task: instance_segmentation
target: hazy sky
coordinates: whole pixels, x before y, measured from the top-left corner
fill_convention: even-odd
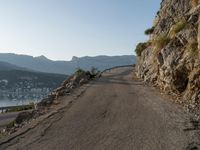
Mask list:
[[[83,56],[90,55],[88,56],[101,55],[111,55],[134,54],[134,49],[137,42],[143,41],[148,38],[144,34],[144,30],[152,26],[153,19],[160,6],[160,0],[0,0],[0,52],[3,53],[13,52],[11,53],[26,54],[35,56],[44,55],[55,60],[70,60],[72,56]]]

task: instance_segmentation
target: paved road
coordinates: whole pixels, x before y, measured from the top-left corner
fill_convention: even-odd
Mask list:
[[[1,112],[0,117],[0,128],[2,127],[6,127],[4,126],[11,122],[15,120],[15,119],[19,113],[20,112],[12,112],[10,113],[4,113],[2,114]]]
[[[197,128],[194,128],[189,115],[184,113],[181,109],[170,101],[167,97],[162,95],[156,90],[143,84],[142,82],[132,78],[132,68],[122,68],[120,69],[115,69],[110,72],[104,73],[103,77],[97,81],[93,82],[84,94],[75,101],[70,108],[63,109],[58,113],[51,117],[43,121],[40,125],[6,144],[0,146],[0,149],[18,150],[184,150],[182,149],[191,150],[198,147],[198,139],[195,139],[196,137]]]

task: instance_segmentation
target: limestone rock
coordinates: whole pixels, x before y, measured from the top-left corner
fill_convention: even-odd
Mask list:
[[[179,95],[182,95],[181,102],[186,104],[192,110],[193,110],[200,106],[200,52],[199,48],[200,42],[200,5],[194,7],[189,0],[162,0],[161,4],[161,8],[156,17],[156,21],[154,24],[154,30],[149,40],[150,44],[157,37],[161,35],[165,35],[171,40],[161,49],[156,49],[152,43],[144,50],[143,50],[141,55],[138,59],[137,68],[137,75],[145,81],[153,83],[159,87],[164,90],[170,91]],[[170,36],[170,31],[171,33],[173,27],[176,27],[177,29],[174,36]],[[180,21],[185,22],[182,27],[178,26],[178,22],[182,22]]]

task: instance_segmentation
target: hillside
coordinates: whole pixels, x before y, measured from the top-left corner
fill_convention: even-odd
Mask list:
[[[46,73],[34,72],[18,70],[12,70],[8,71],[0,71],[0,80],[6,80],[8,81],[7,88],[11,88],[15,87],[15,85],[21,82],[31,82],[36,88],[39,87],[48,87],[55,88],[63,82],[67,77],[66,75],[54,74]]]
[[[200,28],[199,17],[200,7],[198,0],[184,0],[180,1],[174,0],[162,0],[161,4],[161,8],[158,12],[153,24],[153,27],[145,31],[145,34],[150,35],[149,41],[137,45],[136,52],[138,55],[139,59],[137,67],[137,73],[139,77],[158,86],[165,91],[174,93],[180,97],[179,102],[185,105],[186,108],[192,111],[199,110],[200,106],[200,50],[199,52],[200,44]]]
[[[1,62],[0,60],[0,71],[4,71],[17,70],[29,70],[21,67],[19,67],[18,66],[5,62]]]
[[[46,96],[47,95],[54,89],[58,87],[67,77],[67,75],[54,74],[46,73],[34,72],[19,70],[0,70],[0,100],[13,100],[11,99],[20,100],[39,100]]]
[[[2,61],[17,65],[18,66],[41,72],[55,73],[62,74],[72,74],[79,67],[86,70],[90,70],[92,66],[96,67],[100,70],[103,70],[112,67],[120,65],[125,65],[134,64],[135,62],[135,56],[128,55],[126,56],[107,56],[87,57],[80,57],[82,58],[75,57],[70,61],[53,61],[45,57],[46,56],[34,57],[26,55],[21,55],[1,53],[0,56],[0,61]]]

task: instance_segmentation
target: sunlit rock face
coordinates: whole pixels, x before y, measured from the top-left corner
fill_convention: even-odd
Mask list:
[[[158,86],[163,90],[172,92],[178,94],[181,98],[180,102],[185,104],[190,110],[198,110],[200,107],[200,6],[198,0],[163,0],[161,3],[161,7],[154,21],[153,26],[154,30],[149,39],[150,46],[143,50],[140,57],[138,58],[137,69],[137,75],[141,78],[148,82],[153,83]]]

